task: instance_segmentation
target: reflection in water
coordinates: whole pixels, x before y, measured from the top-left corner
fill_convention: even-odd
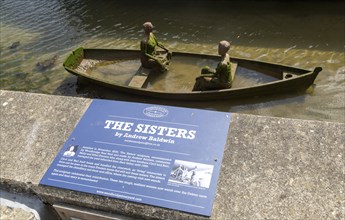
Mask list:
[[[343,13],[344,3],[339,1],[325,2],[318,2],[246,1],[237,2],[229,1],[157,1],[151,0],[135,2],[133,0],[123,1],[62,0],[40,0],[22,1],[2,0],[0,10],[1,15],[0,26],[0,67],[1,89],[15,90],[42,93],[104,98],[182,106],[261,115],[345,122],[345,86],[344,27],[345,17]],[[323,70],[316,79],[316,86],[307,93],[282,95],[256,99],[215,102],[186,103],[182,102],[169,102],[162,100],[149,100],[117,93],[106,89],[92,86],[84,87],[78,84],[76,78],[65,71],[62,66],[63,61],[72,50],[80,46],[96,48],[138,49],[140,40],[143,36],[141,24],[149,19],[156,26],[155,35],[173,51],[216,54],[218,42],[222,39],[232,41],[231,56],[259,60],[310,69],[322,65]],[[193,82],[186,80],[185,76],[193,78],[191,74],[199,74],[199,66],[214,65],[201,63],[196,66],[183,64],[184,74],[174,78],[170,75],[166,75],[166,80],[160,85],[153,81],[148,84],[167,89],[179,88],[183,90],[188,88]],[[111,69],[106,66],[98,66],[96,72],[110,78]],[[51,64],[39,72],[36,68],[38,63],[45,63]],[[125,73],[113,80],[128,81]],[[236,79],[241,83],[249,82],[239,74]],[[171,72],[177,67],[172,65]]]

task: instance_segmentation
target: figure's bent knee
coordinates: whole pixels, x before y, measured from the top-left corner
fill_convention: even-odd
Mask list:
[[[211,73],[210,67],[206,66],[204,66],[201,70],[201,74],[207,74]]]

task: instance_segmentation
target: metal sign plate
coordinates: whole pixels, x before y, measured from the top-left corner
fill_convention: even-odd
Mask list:
[[[41,180],[40,184],[95,194],[120,199],[173,209],[207,216],[211,215],[212,208],[231,116],[230,113],[167,106],[104,100],[94,100],[70,136]]]

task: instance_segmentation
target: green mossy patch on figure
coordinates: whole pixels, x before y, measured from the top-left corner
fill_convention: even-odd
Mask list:
[[[82,47],[81,47],[77,49],[73,51],[73,52],[66,60],[63,65],[65,67],[73,69],[77,67],[83,58],[84,56],[84,51]]]

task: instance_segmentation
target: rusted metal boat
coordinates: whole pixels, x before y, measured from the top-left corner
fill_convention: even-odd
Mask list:
[[[218,55],[212,55],[178,52],[173,52],[171,63],[167,72],[161,74],[153,73],[148,69],[142,68],[140,62],[140,50],[104,49],[90,49],[78,48],[68,56],[63,65],[67,71],[77,76],[87,80],[113,89],[117,91],[155,98],[176,100],[205,101],[227,99],[233,99],[264,96],[272,94],[287,93],[291,93],[305,90],[312,85],[317,76],[322,69],[321,67],[317,67],[312,70],[308,70],[289,66],[239,58],[231,57],[233,82],[232,88],[228,89],[204,91],[192,91],[196,76],[200,74],[201,67],[206,65],[215,66],[220,59]],[[175,83],[175,87],[167,86]],[[250,83],[242,83],[248,81]]]

